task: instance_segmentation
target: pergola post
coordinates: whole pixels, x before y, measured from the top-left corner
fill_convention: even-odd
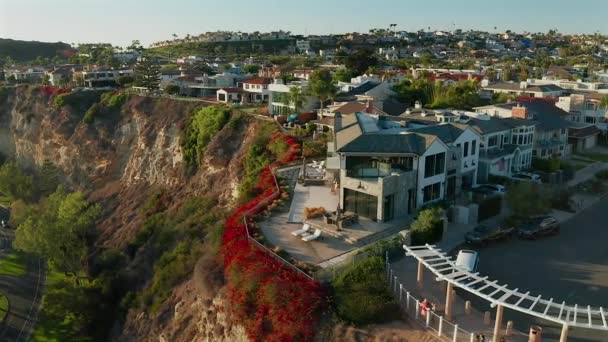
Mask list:
[[[421,260],[420,262],[419,260],[418,265],[417,278],[417,282],[419,287],[422,288],[423,284],[423,274],[424,266]]]
[[[559,342],[567,342],[568,336],[569,327],[567,324],[563,324],[562,327],[560,338]]]
[[[502,325],[503,313],[504,307],[500,304],[499,303],[496,307],[496,317],[494,331],[493,338],[492,342],[499,342],[501,335]]]
[[[452,301],[453,289],[453,285],[449,282],[447,282],[446,299],[445,309],[446,319],[451,320],[452,320],[452,305],[453,299]]]

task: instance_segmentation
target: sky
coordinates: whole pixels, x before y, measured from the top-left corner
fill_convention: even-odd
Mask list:
[[[257,31],[288,30],[295,34],[324,34],[328,33],[365,32],[372,28],[386,28],[391,24],[397,24],[397,30],[450,30],[457,28],[504,31],[508,29],[514,31],[545,32],[552,28],[564,33],[598,33],[608,34],[608,0],[383,0],[174,0],[0,0],[0,38],[72,43],[105,42],[125,46],[136,39],[147,45],[155,41],[171,39],[173,32],[181,37],[187,34],[195,35],[203,32],[221,30],[252,32]]]

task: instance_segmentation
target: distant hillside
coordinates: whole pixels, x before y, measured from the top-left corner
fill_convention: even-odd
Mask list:
[[[24,41],[8,39],[0,39],[0,58],[10,57],[17,62],[25,62],[34,60],[39,56],[46,58],[52,58],[57,55],[64,56],[66,51],[71,51],[71,46],[68,44],[60,42],[53,43],[33,41]]]
[[[208,56],[228,56],[258,54],[277,54],[281,51],[290,47],[295,48],[295,40],[291,39],[285,39],[281,40],[266,40],[246,41],[224,42],[191,42],[162,47],[148,49],[151,53],[166,57],[175,57],[187,55]]]

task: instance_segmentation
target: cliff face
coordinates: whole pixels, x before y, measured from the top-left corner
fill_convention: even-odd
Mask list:
[[[183,128],[189,113],[202,104],[195,102],[139,97],[131,97],[118,108],[97,115],[94,123],[88,124],[83,121],[84,110],[68,103],[59,109],[54,104],[54,97],[43,93],[39,88],[18,87],[3,90],[0,94],[0,153],[9,158],[14,158],[29,167],[41,166],[47,159],[60,169],[65,185],[89,193],[89,199],[102,204],[105,213],[98,225],[99,235],[95,245],[123,250],[141,227],[141,218],[137,215],[139,208],[153,191],[163,189],[175,203],[190,195],[210,196],[218,199],[218,206],[225,208],[233,205],[242,169],[241,160],[259,125],[255,120],[244,117],[240,126],[227,125],[213,138],[196,174],[188,175],[180,141]],[[153,318],[137,310],[131,310],[124,325],[118,325],[111,339],[128,341],[133,340],[143,341],[242,340],[244,335],[239,327],[230,325],[216,308],[221,307],[220,284],[206,289],[203,296],[198,282],[190,278],[175,289],[164,310]],[[137,270],[138,287],[144,286],[152,271],[152,264],[143,257],[134,257],[128,267]],[[197,272],[205,274],[205,266],[200,266]]]

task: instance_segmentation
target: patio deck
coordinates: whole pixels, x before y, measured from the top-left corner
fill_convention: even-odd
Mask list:
[[[322,238],[317,240],[308,242],[302,241],[300,237],[291,235],[292,232],[302,228],[303,220],[303,211],[305,207],[324,207],[328,211],[335,211],[338,205],[338,195],[332,192],[329,186],[304,186],[297,184],[294,190],[294,194],[289,212],[275,213],[269,218],[259,223],[260,228],[269,243],[282,249],[298,260],[323,266],[329,260],[345,254],[345,253],[387,237],[400,231],[408,228],[411,218],[396,219],[385,223],[377,222],[364,218],[360,218],[358,223],[337,232],[334,225],[320,226],[324,223],[322,218],[310,222],[312,226],[323,230]],[[297,178],[297,173],[293,172],[288,176]]]

